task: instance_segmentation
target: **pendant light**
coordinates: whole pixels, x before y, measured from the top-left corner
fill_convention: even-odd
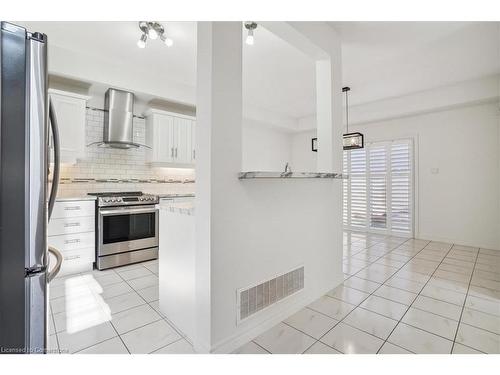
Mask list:
[[[343,150],[347,150],[364,148],[364,137],[362,133],[357,132],[349,133],[349,123],[348,100],[348,93],[351,89],[348,87],[343,87],[341,92],[345,92],[346,106],[346,132],[343,136]]]

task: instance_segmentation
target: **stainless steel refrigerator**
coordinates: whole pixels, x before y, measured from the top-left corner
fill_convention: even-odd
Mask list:
[[[47,224],[56,197],[59,174],[59,145],[55,115],[49,102],[47,90],[47,36],[38,32],[27,32],[24,28],[2,21],[0,39],[0,117],[1,121],[0,136],[0,353],[44,353],[47,347],[48,295],[48,284],[58,271],[62,258],[56,249],[49,249],[47,243]],[[51,129],[54,142],[54,162],[50,165],[48,142]],[[49,265],[49,251],[53,252],[57,261]],[[49,172],[52,182],[48,181]]]

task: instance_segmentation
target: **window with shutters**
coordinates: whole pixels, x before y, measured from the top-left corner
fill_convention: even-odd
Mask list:
[[[347,229],[361,230],[394,234],[413,235],[413,223],[412,160],[413,156],[411,139],[380,142],[366,143],[363,149],[344,151],[343,169],[345,173],[349,175],[349,179],[343,181],[343,224]]]

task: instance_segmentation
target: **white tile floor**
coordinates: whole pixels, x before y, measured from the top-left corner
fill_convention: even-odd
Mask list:
[[[302,310],[235,351],[242,354],[279,353],[335,354],[348,353],[500,353],[500,251],[474,248],[443,243],[350,232],[344,232],[344,283]],[[105,271],[97,271],[55,279],[51,286],[50,293],[51,315],[49,345],[54,353],[194,353],[193,348],[158,310],[158,262],[152,261]]]
[[[152,261],[104,271],[97,271],[57,278],[51,284],[49,295],[51,308],[49,345],[52,353],[126,354],[131,353],[194,353],[192,346],[175,329],[160,312],[158,304],[158,261]]]
[[[475,248],[451,244],[352,232],[344,232],[344,283],[299,312],[240,348],[234,353],[326,353],[330,354],[357,353],[401,354],[406,353],[500,353],[500,251]]]

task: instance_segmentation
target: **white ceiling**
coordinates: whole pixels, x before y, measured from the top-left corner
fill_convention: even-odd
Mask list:
[[[500,72],[500,40],[499,23],[431,22],[329,22],[331,26],[341,33],[343,57],[343,84],[351,87],[351,103],[355,104],[402,95],[493,74]],[[187,85],[195,92],[196,72],[196,22],[164,22],[165,28],[174,41],[173,47],[167,48],[158,40],[150,41],[145,49],[141,50],[135,45],[140,33],[136,22],[18,22],[34,30],[45,32],[49,38],[49,42],[61,48],[88,56],[111,61],[119,65],[125,75],[128,69],[136,75],[139,68],[146,72],[144,79],[154,79]],[[260,26],[255,33],[255,46],[244,45],[243,56],[243,80],[245,105],[264,109],[285,116],[296,118],[315,113],[314,64],[300,52]]]
[[[343,83],[351,87],[351,104],[362,103],[406,94],[499,73],[500,69],[500,23],[488,22],[333,22],[329,24],[341,32],[343,61]]]
[[[54,45],[79,54],[83,53],[91,58],[111,60],[122,65],[125,74],[127,74],[127,67],[133,67],[134,71],[139,67],[154,73],[169,80],[195,86],[196,78],[196,25],[192,22],[173,22],[163,23],[168,35],[174,40],[174,45],[168,49],[159,39],[148,41],[146,49],[139,49],[136,44],[141,34],[137,22],[126,22],[114,21],[112,22],[15,22],[26,27],[31,31],[39,31],[48,35],[49,46]]]

